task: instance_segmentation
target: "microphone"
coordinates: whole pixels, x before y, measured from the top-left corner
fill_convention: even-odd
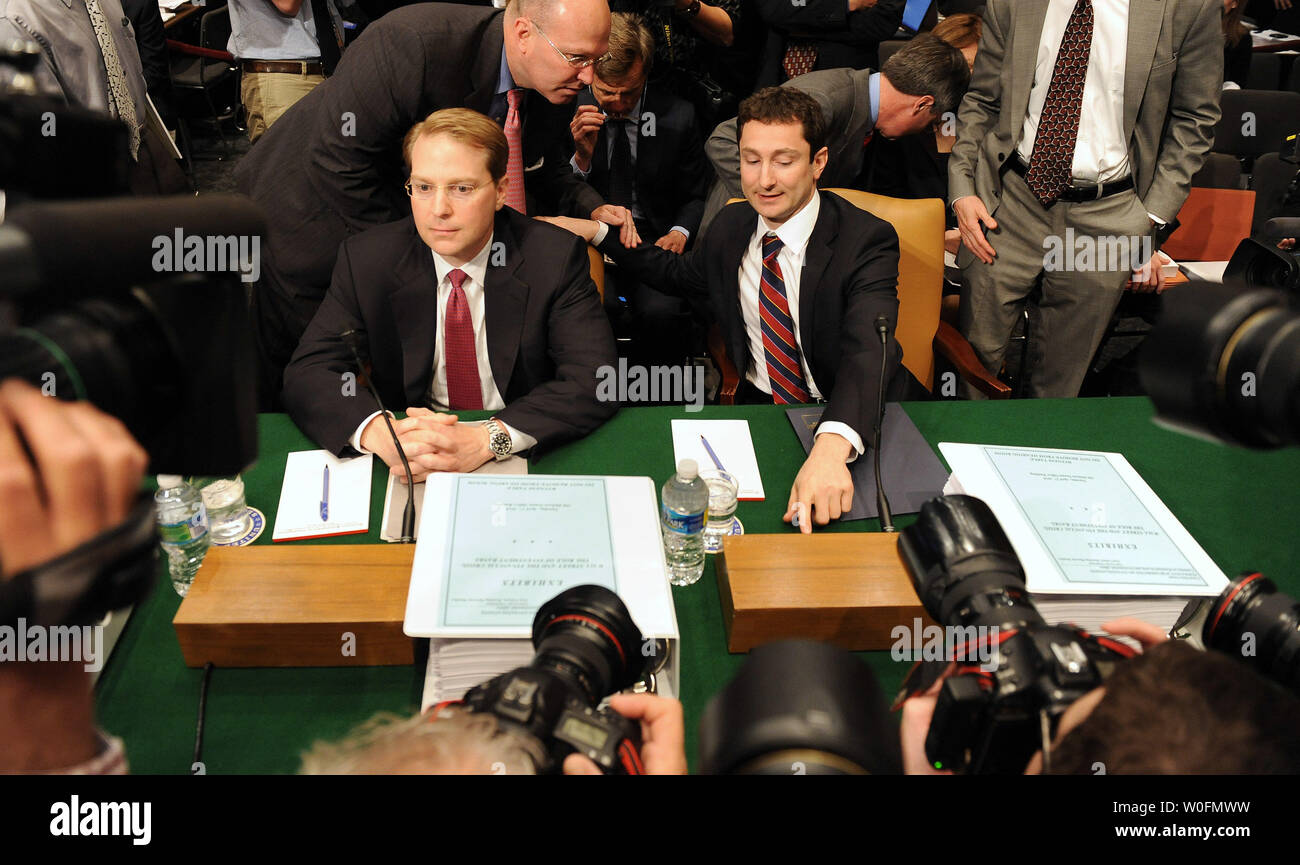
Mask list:
[[[897,531],[893,523],[891,511],[884,489],[881,471],[882,427],[885,410],[885,389],[889,324],[887,317],[883,313],[875,318],[875,328],[880,337],[882,348],[882,359],[879,383],[878,400],[878,409],[875,427],[875,435],[874,462],[877,502],[882,532],[893,533]]]
[[[407,480],[408,496],[402,519],[401,543],[413,543],[415,539],[414,483],[408,460],[393,427],[389,416],[376,389],[370,379],[365,373],[361,357],[360,338],[355,329],[350,329],[341,333],[341,337],[348,346],[353,356],[358,372],[365,380],[366,386],[380,410],[380,415],[384,420],[403,466]]]

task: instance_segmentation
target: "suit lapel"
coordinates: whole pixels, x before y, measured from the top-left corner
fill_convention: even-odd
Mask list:
[[[1023,119],[1027,113],[1029,96],[1033,85],[1039,47],[1049,0],[1016,0],[1012,10],[1013,22],[1021,22],[1019,26],[1012,25],[1013,40],[1012,51],[1012,85],[1009,106],[1003,106],[1007,116],[1020,123],[1011,130],[1013,146],[1019,145]]]
[[[739,223],[739,229],[734,233],[722,238],[723,247],[718,260],[721,264],[724,288],[722,302],[731,306],[728,318],[732,323],[731,332],[728,336],[731,358],[742,379],[746,376],[749,360],[749,346],[740,294],[739,271],[750,241],[757,229],[759,216],[756,211],[746,205],[748,216]]]
[[[1126,56],[1123,128],[1126,142],[1131,138],[1137,115],[1147,84],[1155,50],[1165,11],[1165,3],[1161,0],[1129,0],[1128,38]]]
[[[410,404],[422,405],[433,368],[436,342],[440,335],[439,314],[437,299],[437,277],[431,251],[410,223],[411,241],[395,268],[397,287],[389,297],[401,349],[403,365],[403,387]]]
[[[820,290],[822,278],[832,258],[832,244],[837,232],[838,218],[829,199],[832,195],[819,192],[821,199],[818,217],[808,242],[799,284],[799,300],[800,326],[799,343],[809,369],[814,369],[815,340],[814,335],[814,303],[816,294]]]
[[[516,275],[524,260],[519,241],[510,226],[507,208],[502,208],[496,218],[484,289],[486,338],[492,375],[503,400],[509,400],[509,386],[519,347],[528,295],[528,286]],[[497,242],[503,244],[498,255]]]

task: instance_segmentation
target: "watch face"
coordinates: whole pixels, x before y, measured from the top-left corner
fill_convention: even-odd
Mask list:
[[[510,452],[511,446],[511,440],[509,434],[503,430],[498,426],[494,425],[489,441],[489,448],[498,456],[505,456]]]

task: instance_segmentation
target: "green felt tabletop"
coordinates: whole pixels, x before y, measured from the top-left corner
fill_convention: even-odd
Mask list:
[[[905,408],[931,446],[946,441],[1117,451],[1123,454],[1229,577],[1245,569],[1261,569],[1292,596],[1300,596],[1300,513],[1295,498],[1300,476],[1300,450],[1262,453],[1229,448],[1170,433],[1151,423],[1152,406],[1144,397],[1066,400],[906,403]],[[295,772],[301,752],[319,738],[337,738],[378,711],[409,712],[418,709],[424,670],[407,667],[222,669],[213,672],[209,689],[203,755],[208,774]],[[202,671],[185,667],[171,622],[180,602],[161,569],[157,589],[135,610],[96,687],[100,726],[124,739],[133,772],[190,773]],[[674,471],[670,427],[672,418],[749,420],[767,499],[739,504],[737,514],[749,534],[791,531],[781,520],[790,485],[805,455],[783,409],[769,406],[707,407],[695,414],[678,407],[624,409],[593,435],[530,462],[532,473],[649,475],[660,487]],[[672,589],[681,637],[681,696],[686,715],[688,755],[694,767],[696,728],[707,701],[736,673],[745,656],[728,654],[712,557],[695,586]],[[268,526],[257,543],[269,543],[287,453],[315,447],[284,415],[259,417],[259,461],[244,474],[248,502],[266,513]],[[378,543],[385,477],[378,460],[372,489],[371,532],[309,543]],[[877,652],[860,654],[879,676],[886,694],[895,693],[909,665]],[[831,525],[828,531],[877,531],[877,520]],[[905,515],[895,520],[901,529],[913,519]]]

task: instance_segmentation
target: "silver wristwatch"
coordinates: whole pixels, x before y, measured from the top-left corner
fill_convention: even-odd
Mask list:
[[[503,460],[511,454],[513,448],[513,444],[510,434],[498,420],[492,418],[484,423],[489,433],[489,447],[496,461]]]

